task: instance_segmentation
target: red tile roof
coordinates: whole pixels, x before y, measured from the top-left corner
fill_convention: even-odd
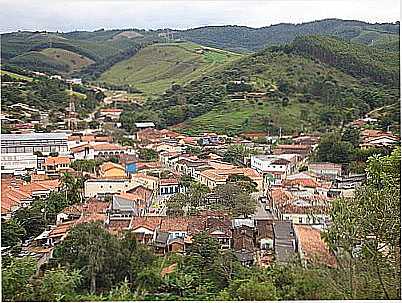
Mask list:
[[[122,146],[110,143],[99,143],[101,144],[97,144],[93,145],[94,150],[97,151],[102,151],[119,150],[126,150],[127,148],[126,146]]]
[[[299,245],[301,250],[303,254],[303,258],[310,262],[317,264],[325,264],[331,267],[336,267],[336,259],[334,255],[330,253],[327,245],[322,239],[320,234],[320,230],[314,228],[310,226],[296,225],[294,227],[296,235],[299,241]]]
[[[44,163],[45,166],[51,166],[63,164],[70,164],[71,161],[70,158],[62,156],[57,156],[59,157],[50,157],[46,158],[45,162]]]
[[[176,179],[161,179],[160,181],[160,185],[178,185],[179,183],[180,182]]]
[[[95,141],[95,136],[93,135],[84,135],[86,136],[81,136],[80,141],[83,142],[91,142]]]
[[[145,217],[133,217],[131,220],[130,225],[130,229],[133,230],[143,227],[153,231],[161,225],[161,221],[166,217],[154,216],[149,216]]]
[[[147,169],[160,168],[162,167],[160,162],[159,161],[155,161],[153,162],[138,162],[137,165],[137,169]]]
[[[187,231],[188,229],[189,223],[195,218],[191,217],[167,217],[161,221],[160,231],[164,232],[181,231]]]
[[[296,185],[304,187],[315,188],[320,187],[321,184],[315,180],[313,179],[305,178],[307,179],[301,179],[285,180],[283,183],[284,186],[294,186]]]

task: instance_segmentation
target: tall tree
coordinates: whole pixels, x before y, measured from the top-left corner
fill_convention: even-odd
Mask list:
[[[331,227],[324,233],[324,237],[329,244],[332,250],[336,252],[341,265],[348,278],[349,283],[347,289],[350,298],[367,298],[390,299],[400,298],[400,243],[401,237],[400,222],[400,148],[396,148],[390,156],[374,156],[369,159],[367,167],[368,180],[356,193],[355,198],[351,199],[342,198],[334,202],[331,214]]]
[[[345,129],[342,135],[342,141],[351,143],[354,147],[358,147],[361,141],[360,133],[360,129],[353,127],[349,127]]]
[[[61,180],[63,191],[65,192],[66,198],[69,202],[69,204],[73,204],[82,202],[82,198],[83,180],[80,178],[75,177],[69,173],[65,173],[62,177]]]
[[[21,258],[12,258],[7,266],[2,266],[2,299],[5,301],[29,301],[32,296],[33,291],[32,286],[30,282],[30,278],[35,274],[36,270],[36,260],[32,257],[25,257]]]
[[[350,162],[353,154],[353,145],[349,142],[342,141],[340,135],[336,133],[329,133],[321,137],[316,153],[316,160],[320,162],[345,163]]]
[[[81,224],[72,229],[62,244],[56,247],[54,253],[54,257],[62,264],[68,265],[74,269],[82,269],[84,276],[90,285],[89,288],[91,293],[95,292],[97,287],[97,283],[102,277],[102,273],[107,274],[112,268],[108,267],[118,264],[120,256],[120,248],[118,240],[107,231],[105,230],[100,222],[93,222]]]
[[[1,241],[2,247],[14,246],[21,243],[26,234],[26,230],[25,229],[19,221],[15,219],[11,219],[1,223]]]

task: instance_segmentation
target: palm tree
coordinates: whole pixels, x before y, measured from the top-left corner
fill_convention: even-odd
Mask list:
[[[68,203],[74,204],[80,202],[82,202],[82,194],[83,182],[82,178],[76,178],[70,174],[68,173],[64,173],[64,174],[61,178],[62,187],[65,192],[66,196],[66,199],[70,202]]]

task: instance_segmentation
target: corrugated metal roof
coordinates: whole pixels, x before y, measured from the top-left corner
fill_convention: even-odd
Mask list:
[[[138,128],[153,127],[155,127],[155,124],[152,122],[138,122],[140,123],[135,123],[135,126]]]
[[[67,139],[67,133],[29,133],[27,134],[1,134],[1,139],[2,141],[11,140],[34,140],[61,139]]]

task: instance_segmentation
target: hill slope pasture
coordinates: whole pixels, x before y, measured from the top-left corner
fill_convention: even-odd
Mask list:
[[[129,84],[141,90],[147,94],[156,94],[161,93],[170,87],[174,83],[183,85],[202,76],[217,70],[222,67],[231,62],[242,57],[238,54],[221,50],[203,47],[199,45],[191,43],[158,43],[144,48],[130,58],[114,65],[100,76],[100,81],[116,84]]]
[[[272,47],[237,60],[214,72],[194,80],[183,86],[168,90],[163,95],[146,103],[139,112],[125,113],[121,117],[123,126],[129,129],[133,122],[143,121],[144,116],[151,117],[152,121],[161,127],[171,126],[192,135],[207,131],[221,133],[234,134],[246,131],[264,131],[273,134],[296,134],[300,132],[318,131],[323,132],[329,129],[337,129],[376,108],[399,103],[399,81],[397,81],[399,57],[378,48],[349,42],[335,38],[313,36],[299,38],[291,44],[279,47]],[[388,117],[394,121],[397,115]]]
[[[49,48],[42,50],[41,53],[55,60],[57,60],[69,66],[69,71],[76,71],[81,69],[84,67],[94,63],[95,61],[92,60],[86,57],[70,51],[62,49],[54,48]]]

